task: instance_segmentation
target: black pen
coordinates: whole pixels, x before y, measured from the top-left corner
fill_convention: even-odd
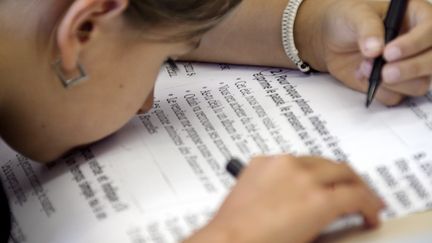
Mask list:
[[[244,167],[243,163],[237,159],[231,159],[227,164],[226,169],[233,177],[237,178],[243,169]]]
[[[403,20],[406,11],[408,0],[391,0],[391,2],[384,22],[385,28],[385,43],[387,44],[398,36]],[[373,100],[377,90],[381,82],[382,76],[382,69],[386,62],[382,55],[374,60],[373,69],[369,81],[369,85],[367,93],[367,98],[366,107],[369,107]]]

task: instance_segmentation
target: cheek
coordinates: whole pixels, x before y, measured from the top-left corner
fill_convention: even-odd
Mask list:
[[[95,134],[91,140],[95,140],[94,137],[99,139],[108,135],[119,129],[137,113],[145,102],[148,97],[153,97],[153,93],[154,84],[160,69],[163,58],[157,58],[156,54],[151,55],[147,52],[138,50],[129,52],[125,55],[120,55],[115,58],[109,58],[116,61],[109,61],[102,63],[90,70],[91,80],[82,87],[84,94],[77,95],[88,99],[79,105],[85,109],[87,124],[83,124],[88,133]],[[94,123],[99,125],[87,127],[89,123]]]
[[[120,45],[123,49],[119,50],[118,41],[111,47],[103,48],[93,46],[79,58],[89,75],[90,79],[67,90],[60,85],[58,78],[54,76],[52,72],[36,75],[33,81],[22,87],[12,101],[13,107],[2,114],[0,132],[5,140],[18,151],[33,159],[47,161],[57,158],[74,147],[87,144],[101,139],[115,132],[127,123],[136,113],[151,94],[161,65],[166,55],[156,48],[136,48],[125,45]],[[37,81],[38,75],[44,78]]]
[[[154,80],[156,79],[159,70],[158,66],[154,68],[141,68],[138,70],[129,70],[125,76],[120,73],[117,75],[113,75],[110,79],[106,78],[103,82],[108,82],[114,84],[110,87],[106,87],[102,90],[96,91],[93,95],[89,95],[90,100],[80,105],[85,109],[87,123],[82,124],[84,128],[83,134],[93,134],[92,138],[85,140],[96,140],[104,137],[118,130],[128,122],[142,107],[144,102],[148,106],[152,107],[152,99],[147,99],[147,97],[153,97]],[[90,125],[95,123],[96,126]]]
[[[46,93],[38,92],[37,95],[29,90],[29,94],[23,95],[9,115],[7,120],[2,120],[2,134],[9,144],[19,152],[33,159],[41,161],[49,161],[55,159],[75,147],[88,144],[104,138],[121,128],[134,116],[153,89],[154,81],[157,75],[159,68],[152,70],[144,70],[147,75],[131,75],[129,79],[122,78],[120,73],[101,78],[94,76],[89,80],[68,90],[59,87]]]

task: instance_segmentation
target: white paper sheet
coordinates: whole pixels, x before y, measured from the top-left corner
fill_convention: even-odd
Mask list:
[[[262,154],[290,153],[295,154],[315,154],[341,161],[347,161],[384,199],[389,207],[382,215],[384,219],[400,216],[432,208],[432,93],[422,98],[408,101],[399,107],[387,108],[375,102],[369,110],[364,107],[365,95],[347,89],[327,75],[308,77],[294,71],[277,69],[183,63],[178,73],[164,66],[157,84],[155,107],[151,112],[136,117],[120,132],[100,143],[79,152],[49,167],[38,165],[16,154],[4,145],[0,146],[0,176],[9,195],[15,221],[14,238],[19,242],[43,243],[56,242],[178,242],[209,220],[235,181],[225,172],[225,162],[233,156],[246,161],[252,156]],[[355,217],[350,221],[339,221],[337,228],[358,221]]]

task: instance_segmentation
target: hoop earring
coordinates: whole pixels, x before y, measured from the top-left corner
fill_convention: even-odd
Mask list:
[[[78,63],[78,66],[79,76],[70,78],[67,78],[67,77],[63,71],[61,65],[62,67],[62,61],[60,58],[53,63],[53,67],[57,75],[57,76],[60,80],[65,88],[67,89],[89,78],[85,70],[82,65]]]

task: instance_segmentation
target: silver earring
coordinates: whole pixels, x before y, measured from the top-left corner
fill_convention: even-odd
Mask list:
[[[53,67],[58,77],[66,89],[71,87],[89,78],[85,70],[81,64],[78,64],[78,66],[79,76],[70,78],[67,78],[62,69],[62,61],[60,58],[53,63]]]

